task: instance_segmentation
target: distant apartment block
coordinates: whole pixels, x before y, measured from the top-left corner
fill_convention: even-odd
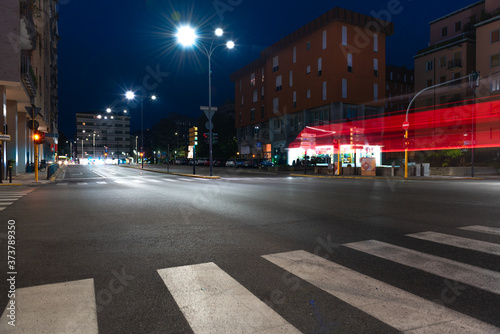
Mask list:
[[[76,158],[81,159],[103,160],[124,159],[130,156],[131,149],[130,128],[130,116],[116,114],[112,112],[111,113],[95,111],[96,112],[80,113],[76,114],[77,121],[76,125],[77,131],[76,135],[77,139],[76,144]]]
[[[36,1],[22,0],[2,0],[0,15],[0,79],[0,103],[3,111],[0,115],[0,133],[9,134],[12,140],[2,143],[1,160],[5,178],[6,161],[13,160],[13,175],[24,172],[26,164],[34,162],[33,130],[28,129],[28,125],[33,123],[25,107],[35,106],[42,109],[35,120],[39,123],[38,131],[58,134],[58,92],[57,69],[57,46],[59,38],[57,24],[58,17],[57,8],[57,0]],[[51,160],[56,149],[57,138],[46,136],[46,144],[40,145],[39,160]]]
[[[237,130],[238,147],[242,157],[272,158],[282,162],[291,161],[288,155],[288,146],[306,126],[312,126],[384,113],[386,80],[385,51],[386,37],[393,33],[393,24],[369,16],[339,8],[333,9],[262,51],[260,58],[233,73],[231,78],[235,85],[235,123]]]
[[[414,95],[414,70],[407,69],[405,66],[400,67],[396,66],[386,66],[386,99],[385,108],[386,112],[392,112],[406,110],[410,102]]]

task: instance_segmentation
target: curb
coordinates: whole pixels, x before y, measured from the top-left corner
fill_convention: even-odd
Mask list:
[[[159,170],[147,169],[143,169],[139,167],[123,165],[119,166],[121,167],[128,168],[137,169],[145,171],[159,173],[164,174],[175,175],[180,176],[197,178],[210,179],[220,179],[220,176],[208,176],[196,175],[179,173],[163,171]]]
[[[323,178],[334,179],[351,179],[374,180],[399,180],[403,181],[410,180],[415,181],[413,180],[420,181],[440,181],[447,180],[445,181],[466,180],[485,180],[485,178],[459,177],[451,177],[447,178],[439,177],[434,178],[426,177],[408,177],[410,178],[398,177],[374,176],[338,176],[316,175],[292,174],[289,176],[296,177]]]
[[[21,186],[24,184],[20,183],[0,183],[0,187],[5,186]]]

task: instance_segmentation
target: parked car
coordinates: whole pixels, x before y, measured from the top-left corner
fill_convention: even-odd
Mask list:
[[[219,167],[223,167],[226,166],[226,161],[224,160],[218,159],[213,161],[213,166]]]
[[[235,161],[236,165],[235,166],[236,168],[243,167],[244,167],[244,164],[245,160],[243,159],[236,159]]]
[[[249,160],[245,160],[244,163],[244,167],[249,168],[257,168],[259,165],[259,160],[257,159],[251,159]]]
[[[272,167],[274,165],[272,161],[267,159],[263,160],[260,161],[260,166],[263,167]]]
[[[235,159],[231,159],[227,161],[225,165],[227,167],[236,167],[236,161]]]

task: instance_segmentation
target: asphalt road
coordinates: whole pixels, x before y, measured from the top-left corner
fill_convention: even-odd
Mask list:
[[[37,188],[0,189],[0,197],[18,196],[0,214],[2,260],[7,261],[8,221],[14,221],[16,234],[16,285],[18,304],[15,327],[7,325],[7,309],[0,321],[0,333],[29,333],[28,326],[57,326],[62,333],[83,333],[98,329],[98,333],[237,333],[242,332],[293,333],[397,333],[401,331],[428,333],[458,332],[452,328],[477,327],[477,333],[500,333],[500,265],[498,249],[500,242],[499,202],[500,184],[498,180],[416,181],[296,178],[275,174],[259,174],[252,171],[230,171],[218,181],[162,174],[115,166],[69,166],[57,182]],[[9,307],[9,286],[3,278],[0,282],[0,307]],[[58,305],[64,302],[60,315],[47,305]]]

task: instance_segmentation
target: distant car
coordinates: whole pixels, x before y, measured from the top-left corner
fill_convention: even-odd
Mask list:
[[[261,160],[260,162],[260,166],[263,167],[272,167],[274,165],[272,161],[265,159],[267,160]]]
[[[245,160],[244,163],[244,167],[249,168],[257,168],[259,166],[259,162],[258,159],[252,159],[250,160]]]
[[[236,168],[240,167],[244,167],[245,160],[243,159],[236,159],[235,161],[236,165],[235,166]]]
[[[236,161],[235,159],[231,159],[227,161],[225,165],[227,167],[236,167]]]

